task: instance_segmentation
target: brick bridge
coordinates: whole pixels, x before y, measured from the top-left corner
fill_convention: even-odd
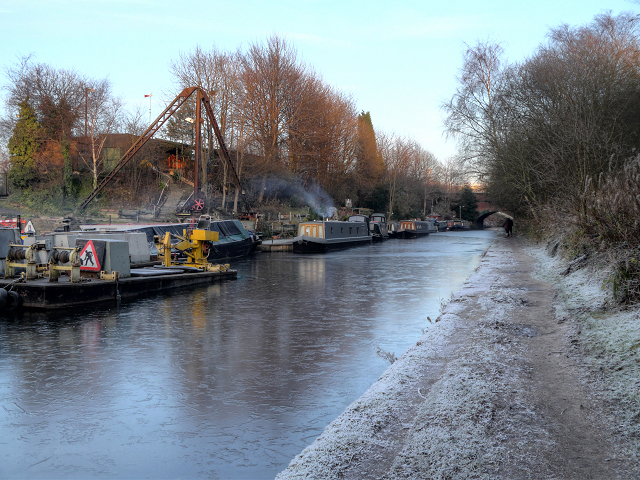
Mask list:
[[[513,218],[511,214],[501,211],[500,207],[492,204],[487,201],[487,195],[484,193],[475,193],[478,203],[477,207],[477,211],[480,212],[474,221],[478,229],[484,229],[484,220],[491,215],[495,214],[504,218],[508,217]]]

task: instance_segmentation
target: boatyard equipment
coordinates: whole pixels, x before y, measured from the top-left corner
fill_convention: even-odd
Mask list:
[[[57,282],[61,271],[69,272],[70,279],[72,283],[77,283],[82,281],[80,275],[80,269],[81,263],[80,259],[79,248],[63,248],[59,247],[53,250],[50,257],[48,268],[39,264],[37,250],[38,244],[33,244],[25,248],[23,245],[11,244],[7,256],[5,270],[5,279],[17,277],[17,269],[24,269],[25,271],[19,275],[26,280],[34,280],[41,277],[48,272],[50,282]],[[70,263],[70,265],[64,265]]]
[[[9,275],[21,275],[12,279],[0,279],[0,289],[7,291],[5,307],[1,306],[4,294],[0,291],[0,314],[20,308],[24,309],[59,310],[102,303],[112,303],[119,304],[120,300],[131,299],[150,293],[159,293],[174,289],[214,283],[237,278],[237,271],[230,270],[228,265],[209,265],[206,261],[206,245],[218,239],[217,232],[197,230],[178,236],[179,252],[188,260],[169,267],[155,264],[152,268],[137,268],[131,269],[129,243],[118,239],[121,235],[113,233],[114,240],[107,238],[109,234],[96,234],[102,238],[91,238],[94,234],[82,232],[83,239],[67,233],[56,236],[46,236],[29,246],[12,244],[12,254],[7,256],[5,272]],[[162,251],[171,256],[170,238],[165,236],[166,246]]]
[[[172,245],[171,240],[172,234],[167,231],[162,239],[155,237],[157,250],[162,257],[164,266],[168,268],[174,266],[196,268],[201,271],[207,271],[212,272],[221,271],[225,271],[229,269],[229,264],[219,265],[209,264],[207,259],[211,246],[211,242],[217,242],[219,238],[218,232],[208,230],[196,229],[190,230],[184,229],[182,236],[174,234],[172,235],[181,241]],[[178,250],[188,257],[185,263],[172,260],[172,248]]]
[[[229,154],[223,137],[212,109],[208,95],[200,87],[190,87],[184,89],[166,108],[127,151],[109,173],[97,186],[91,194],[77,207],[76,211],[82,211],[99,193],[111,180],[146,143],[193,94],[196,93],[196,116],[195,123],[194,168],[195,172],[194,179],[194,201],[199,200],[200,191],[199,190],[198,179],[201,150],[201,127],[203,122],[201,111],[203,107],[218,143],[220,156],[226,164],[231,177],[242,196],[246,211],[252,211],[245,197],[245,192],[237,175]]]
[[[11,244],[7,254],[5,270],[5,278],[14,278],[16,275],[16,268],[24,268],[26,272],[26,279],[31,280],[38,277],[37,261],[37,257],[34,244],[26,248],[22,245],[16,244]]]
[[[49,282],[57,282],[61,271],[69,272],[69,275],[71,283],[78,283],[83,282],[80,273],[81,262],[80,251],[80,247],[66,248],[59,247],[53,250],[49,262]],[[70,265],[64,265],[70,262]]]

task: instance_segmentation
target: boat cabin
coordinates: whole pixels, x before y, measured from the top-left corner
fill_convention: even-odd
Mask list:
[[[334,239],[368,236],[368,229],[366,224],[361,222],[355,222],[350,220],[349,222],[332,221],[318,222],[300,222],[297,236],[304,236],[316,238],[321,238],[329,240]]]
[[[321,252],[331,249],[343,248],[371,243],[371,237],[369,233],[367,222],[359,222],[325,221],[323,222],[300,222],[298,229],[298,236],[294,239],[293,246],[294,252],[301,253],[308,253]]]
[[[414,238],[418,236],[428,235],[430,233],[437,231],[436,227],[431,222],[414,220],[404,220],[400,221],[398,231],[398,236],[402,238]]]

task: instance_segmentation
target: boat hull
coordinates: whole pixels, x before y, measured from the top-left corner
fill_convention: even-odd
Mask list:
[[[332,250],[336,250],[371,244],[373,238],[369,237],[364,237],[357,239],[353,239],[329,242],[323,239],[319,239],[310,237],[299,237],[293,240],[293,253],[323,253]]]
[[[121,231],[139,231],[145,233],[151,252],[155,250],[154,237],[164,237],[166,231],[174,235],[182,236],[185,230],[191,228],[200,228],[217,232],[219,236],[218,241],[210,242],[211,246],[207,258],[210,263],[218,263],[225,260],[244,257],[255,251],[261,241],[245,229],[239,220],[208,220],[203,224],[146,224],[113,226],[99,225],[85,226],[84,231],[89,232],[93,230],[98,231],[116,232]]]
[[[229,270],[222,272],[205,272],[133,277],[120,279],[117,282],[93,278],[90,282],[72,283],[64,276],[57,282],[49,282],[47,278],[14,284],[11,288],[20,296],[20,304],[17,309],[34,310],[56,310],[100,304],[116,304],[118,300],[128,300],[149,294],[159,293],[182,288],[191,288],[195,286],[209,284],[237,278],[237,270]],[[1,280],[0,288],[7,286],[13,280]]]
[[[416,238],[424,236],[437,232],[437,227],[432,222],[413,220],[400,221],[397,231],[397,238],[401,238],[405,239]]]
[[[422,231],[406,230],[402,230],[398,232],[397,238],[408,239],[413,239],[429,235],[429,231]]]

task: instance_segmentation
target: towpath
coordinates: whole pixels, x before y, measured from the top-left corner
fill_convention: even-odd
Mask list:
[[[631,453],[629,441],[621,435],[601,399],[602,384],[587,382],[588,372],[576,347],[576,324],[561,313],[556,288],[534,274],[536,260],[530,256],[523,240],[518,237],[508,238],[499,235],[485,255],[479,267],[421,339],[390,367],[370,389],[338,418],[278,476],[278,480],[307,478],[338,479],[463,479],[470,478],[507,479],[640,479],[640,470]]]

